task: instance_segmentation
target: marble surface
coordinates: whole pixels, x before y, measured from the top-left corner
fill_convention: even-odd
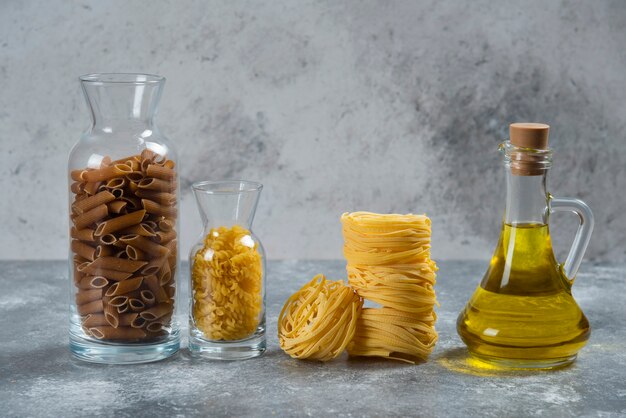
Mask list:
[[[182,248],[184,254],[198,234],[199,219],[188,185],[195,180],[245,178],[266,184],[254,226],[272,258],[335,259],[341,258],[340,214],[345,211],[426,212],[434,219],[433,252],[438,259],[487,257],[496,241],[503,202],[503,180],[497,148],[511,121],[544,121],[552,125],[551,140],[556,152],[550,188],[554,195],[579,197],[588,202],[596,214],[596,232],[587,255],[593,260],[626,261],[626,246],[619,244],[626,232],[623,195],[626,190],[626,113],[623,106],[626,87],[626,3],[618,0],[584,1],[502,0],[408,1],[233,1],[153,0],[148,3],[124,1],[0,0],[0,188],[8,198],[1,199],[0,259],[64,258],[67,244],[66,157],[89,120],[77,77],[90,72],[150,72],[168,77],[157,123],[175,143],[182,157]],[[575,219],[559,215],[554,230],[564,251],[571,240]]]
[[[183,416],[420,416],[464,417],[537,416],[555,417],[586,416],[618,417],[626,414],[626,331],[624,325],[626,306],[622,300],[626,290],[626,265],[584,264],[574,287],[574,295],[592,324],[592,337],[573,366],[553,372],[512,372],[501,374],[471,364],[455,330],[455,320],[484,271],[485,263],[473,261],[441,262],[436,290],[441,304],[437,326],[441,339],[428,363],[413,365],[381,360],[341,358],[326,364],[293,360],[279,349],[276,334],[276,319],[284,300],[316,273],[322,272],[331,278],[343,278],[343,261],[294,261],[270,262],[268,273],[268,351],[260,358],[238,362],[212,362],[191,358],[186,348],[170,359],[158,363],[130,366],[107,366],[82,363],[72,358],[67,347],[67,292],[66,263],[58,261],[1,261],[0,266],[0,316],[4,324],[0,329],[0,415],[11,417],[42,416],[105,416],[128,417]]]

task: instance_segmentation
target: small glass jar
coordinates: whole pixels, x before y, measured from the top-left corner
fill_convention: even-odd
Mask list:
[[[154,121],[165,79],[159,76],[144,74],[90,74],[79,78],[92,118],[92,124],[71,151],[68,164],[69,184],[70,244],[69,270],[70,284],[70,350],[79,359],[92,362],[116,364],[152,362],[170,356],[179,350],[179,327],[175,318],[177,277],[179,269],[178,243],[178,168],[176,155],[168,140],[161,134]]]
[[[244,359],[259,356],[265,351],[265,257],[263,245],[250,229],[262,188],[261,184],[248,181],[203,181],[192,185],[204,227],[201,237],[190,253],[191,280],[190,284],[191,296],[189,323],[190,334],[189,343],[190,353],[208,358],[228,360]]]

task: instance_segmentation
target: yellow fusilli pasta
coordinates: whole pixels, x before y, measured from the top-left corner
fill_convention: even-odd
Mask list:
[[[193,302],[193,315],[197,328],[201,330],[206,338],[213,340],[238,340],[248,337],[256,331],[263,305],[262,294],[263,269],[261,256],[257,249],[258,244],[252,239],[249,230],[237,225],[231,228],[223,227],[212,229],[205,239],[203,247],[194,254],[192,270]]]

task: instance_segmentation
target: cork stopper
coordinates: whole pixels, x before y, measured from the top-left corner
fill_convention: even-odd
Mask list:
[[[510,125],[510,143],[515,146],[525,148],[530,148],[542,150],[548,148],[549,125],[538,123],[514,123]]]
[[[509,153],[511,171],[513,175],[524,176],[534,176],[541,175],[545,172],[546,166],[546,159],[545,152],[549,152],[548,143],[549,125],[538,123],[514,123],[510,125],[510,144],[519,148],[526,148],[530,150],[523,150],[517,149]]]

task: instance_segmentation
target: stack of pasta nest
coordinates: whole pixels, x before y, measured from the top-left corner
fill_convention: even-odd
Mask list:
[[[379,356],[413,363],[426,358],[432,351],[437,340],[434,307],[436,300],[434,288],[437,266],[430,258],[430,244],[431,226],[429,218],[424,215],[383,215],[366,212],[343,214],[344,255],[347,261],[348,285],[341,281],[327,281],[323,275],[318,275],[287,300],[279,316],[279,340],[281,348],[294,358],[326,361],[338,357],[346,348],[352,356]],[[380,306],[363,308],[364,299]]]
[[[378,356],[413,362],[427,357],[433,349],[438,337],[434,327],[436,316],[434,309],[436,298],[434,288],[437,266],[430,256],[431,221],[424,215],[384,215],[367,212],[356,212],[342,215],[344,243],[344,255],[347,261],[348,282],[360,296],[381,306],[374,308],[364,308],[357,321],[356,332],[347,348],[350,355],[359,356]]]

